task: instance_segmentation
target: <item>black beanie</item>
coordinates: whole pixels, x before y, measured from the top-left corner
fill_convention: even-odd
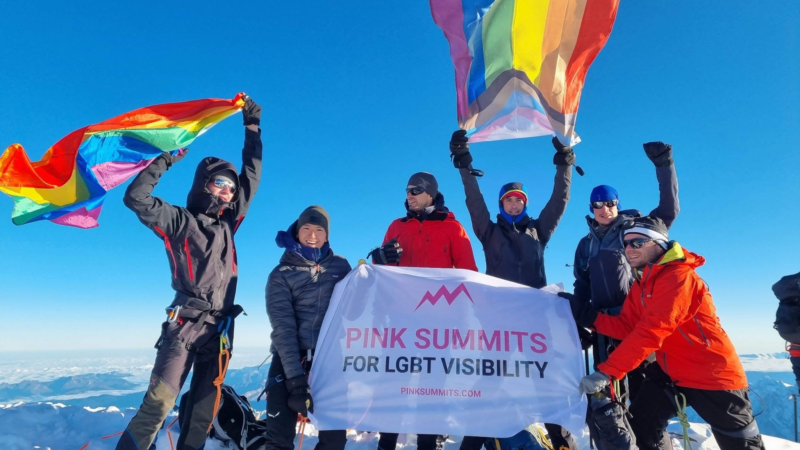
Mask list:
[[[420,187],[424,189],[434,200],[438,193],[438,184],[435,178],[431,173],[425,172],[419,172],[412,175],[409,179],[407,185],[412,186]]]
[[[325,231],[326,235],[330,236],[329,227],[329,215],[323,207],[316,205],[307,208],[301,213],[297,221],[295,233],[299,232],[299,228],[306,224],[313,224],[322,227]]]
[[[634,219],[632,226],[624,231],[625,235],[633,233],[645,235],[660,244],[662,248],[667,249],[667,244],[669,240],[668,230],[665,224],[660,218],[651,216],[646,216],[644,217],[639,217]]]

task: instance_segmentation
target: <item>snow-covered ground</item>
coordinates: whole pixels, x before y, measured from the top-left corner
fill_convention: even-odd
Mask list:
[[[113,436],[103,440],[104,436],[114,435],[125,427],[133,410],[121,411],[115,407],[95,409],[48,403],[9,405],[0,409],[0,447],[4,450],[26,450],[36,448],[54,450],[77,450],[83,447],[87,450],[113,450],[119,437]],[[689,434],[695,450],[710,450],[718,448],[707,425],[692,423]],[[374,450],[377,446],[378,433],[352,431],[348,432],[348,450]],[[765,436],[765,445],[768,450],[800,450],[800,445],[783,439]],[[171,449],[170,440],[175,441],[179,430],[174,426],[169,430],[161,430],[156,443],[157,450]],[[312,450],[317,442],[317,433],[312,424],[306,424],[301,449]],[[417,447],[414,435],[401,435],[398,448],[413,450]],[[212,437],[206,445],[206,450],[225,450],[232,448]],[[445,446],[445,450],[458,450],[461,437],[450,437]],[[682,433],[682,428],[675,422],[669,426],[669,432]],[[681,441],[673,438],[673,449],[683,450]],[[588,448],[584,439],[580,448]],[[172,422],[174,415],[167,421]],[[297,436],[296,445],[300,442]]]
[[[124,429],[139,403],[151,368],[154,351],[128,351],[105,356],[92,353],[24,354],[4,354],[0,361],[0,395],[24,397],[24,401],[0,401],[0,450],[34,449],[77,450],[87,444],[86,450],[113,450],[118,438],[114,436],[104,440],[104,436],[112,435]],[[793,438],[794,404],[788,397],[799,392],[785,353],[757,355],[740,355],[752,389],[751,399],[762,434],[788,439]],[[254,401],[260,390],[269,365],[257,368],[267,354],[266,349],[247,349],[236,354],[226,381]],[[689,418],[693,422],[690,437],[696,441],[694,450],[717,449],[710,430],[694,412],[690,411]],[[374,450],[377,445],[377,434],[351,431],[348,436],[348,450]],[[766,436],[765,441],[767,449],[800,449],[800,445],[775,437]],[[177,439],[178,430],[175,424],[168,437],[166,429],[160,432],[157,442],[158,450],[170,449],[169,438]],[[307,425],[302,447],[311,450],[317,441],[313,425]],[[409,450],[416,449],[415,435],[401,436],[399,443]],[[110,386],[125,386],[120,380],[135,384],[140,390],[124,390],[104,389]],[[228,449],[224,443],[211,438],[206,448],[210,450]],[[445,450],[457,450],[461,437],[450,437]],[[674,421],[668,430],[677,434],[681,432],[680,425]],[[588,448],[588,438],[577,437],[581,448]],[[682,449],[681,442],[674,438],[674,449]],[[253,405],[258,409],[265,408],[263,400]],[[60,402],[45,401],[57,397]]]

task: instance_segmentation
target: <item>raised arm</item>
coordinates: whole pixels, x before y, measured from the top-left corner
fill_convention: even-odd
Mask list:
[[[562,145],[554,136],[552,143],[556,150],[553,161],[557,168],[554,184],[554,188],[550,198],[540,214],[538,221],[538,227],[539,237],[544,245],[550,240],[558,225],[566,209],[570,196],[570,192],[572,171],[572,167],[575,163],[575,155],[572,147]]]
[[[648,158],[653,162],[656,167],[656,172],[659,188],[659,203],[657,207],[649,213],[650,215],[658,217],[664,221],[665,225],[669,228],[677,217],[680,210],[678,194],[678,183],[674,163],[672,156],[672,149],[671,145],[660,142],[651,142],[643,145]]]
[[[451,137],[450,145],[451,157],[455,166],[459,171],[465,191],[466,203],[471,219],[474,233],[482,243],[488,236],[489,231],[494,224],[487,206],[478,184],[474,169],[470,169],[473,160],[469,150],[469,145],[465,130],[457,130]]]
[[[244,119],[245,131],[244,147],[242,151],[242,169],[239,175],[240,187],[240,192],[236,206],[235,217],[239,224],[248,211],[259,185],[262,171],[262,148],[260,124],[261,107],[249,97],[245,97],[245,105],[242,111]]]
[[[173,237],[180,233],[185,225],[188,218],[184,210],[173,206],[159,198],[151,195],[161,176],[176,162],[183,158],[189,149],[184,149],[174,156],[169,153],[164,153],[157,157],[143,170],[137,175],[127,189],[123,199],[124,204],[135,213],[141,222],[159,234]]]

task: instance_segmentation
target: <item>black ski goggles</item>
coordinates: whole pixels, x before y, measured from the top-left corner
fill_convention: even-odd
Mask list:
[[[613,200],[603,201],[599,201],[591,202],[590,205],[593,209],[602,209],[604,205],[610,208],[614,207],[618,205],[618,200],[616,199],[611,199]]]
[[[229,188],[230,192],[233,193],[236,191],[236,183],[231,180],[225,177],[215,177],[212,181],[215,187],[220,189]]]
[[[409,193],[414,196],[419,195],[426,192],[424,188],[418,187],[414,187],[410,188],[407,188],[406,191],[407,195]]]
[[[635,249],[640,249],[648,242],[654,241],[654,239],[648,238],[634,238],[636,239],[623,240],[624,248],[630,246]]]

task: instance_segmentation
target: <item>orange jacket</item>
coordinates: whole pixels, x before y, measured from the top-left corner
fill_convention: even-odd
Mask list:
[[[636,367],[649,355],[654,352],[660,366],[678,386],[709,390],[730,390],[746,388],[748,385],[742,365],[728,336],[721,326],[708,287],[694,270],[705,263],[704,258],[682,248],[676,241],[657,263],[648,265],[640,274],[628,293],[619,316],[599,314],[594,325],[598,332],[623,341],[597,369],[617,380]]]
[[[455,218],[454,213],[441,211],[434,211],[422,222],[415,218],[406,217],[394,220],[388,228],[383,243],[396,239],[403,250],[399,264],[403,267],[454,268],[478,270],[475,262],[470,240],[464,228]]]

